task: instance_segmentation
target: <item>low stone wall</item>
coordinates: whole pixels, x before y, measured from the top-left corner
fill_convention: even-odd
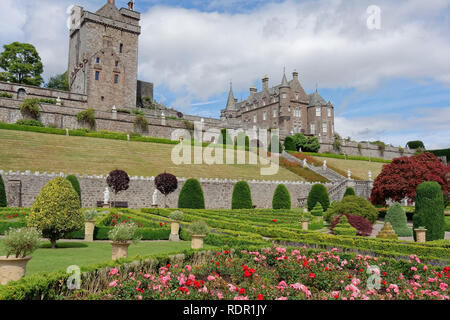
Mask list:
[[[63,173],[46,173],[16,172],[0,170],[5,184],[9,207],[30,207],[45,184],[50,180],[58,176],[67,176]],[[252,180],[248,181],[252,195],[253,204],[258,208],[271,208],[274,190],[280,184],[284,184],[290,192],[292,207],[299,207],[299,199],[305,199],[314,183],[291,181],[264,181]],[[127,201],[130,208],[152,207],[152,196],[155,189],[154,182],[154,177],[139,177],[135,176],[131,178],[129,190],[119,193],[117,197],[111,194],[111,201]],[[206,209],[231,209],[231,202],[233,187],[238,180],[199,179],[204,193]],[[105,175],[77,175],[81,187],[83,207],[95,207],[98,200],[103,202],[103,192],[107,186]],[[167,203],[169,207],[177,207],[179,193],[186,179],[178,178],[178,189],[167,197]],[[164,203],[164,196],[158,192],[157,204],[161,207]],[[329,191],[335,187],[336,183],[326,183],[325,185]]]

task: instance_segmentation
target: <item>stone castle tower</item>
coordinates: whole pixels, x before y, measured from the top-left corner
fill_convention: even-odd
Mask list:
[[[127,8],[117,9],[114,0],[107,0],[106,4],[95,13],[84,10],[80,7],[72,7],[68,68],[70,92],[88,95],[88,106],[97,110],[110,110],[114,105],[118,108],[132,108],[136,107],[138,81],[137,80],[138,46],[138,39],[141,32],[140,22],[140,13],[134,11],[134,2],[130,1]]]

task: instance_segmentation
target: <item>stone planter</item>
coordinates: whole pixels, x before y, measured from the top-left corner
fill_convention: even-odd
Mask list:
[[[124,258],[128,256],[128,247],[130,246],[131,242],[132,241],[122,242],[115,242],[111,241],[112,249],[112,260],[116,260],[122,258]]]
[[[31,256],[27,256],[23,258],[18,258],[12,257],[6,258],[6,256],[0,256],[0,285],[4,285],[11,281],[15,281],[20,279],[24,277],[26,272],[26,266],[28,262],[32,257]]]
[[[423,228],[418,228],[413,230],[416,232],[416,242],[421,243],[425,243],[426,241],[426,233],[427,229]]]
[[[180,241],[179,234],[180,225],[178,221],[173,221],[175,222],[171,222],[171,235],[170,233],[169,241]]]
[[[108,203],[103,203],[102,206],[104,208],[110,208],[110,204]]]
[[[84,241],[91,242],[95,241],[94,240],[94,234],[95,224],[95,220],[89,220],[85,221],[85,236]]]
[[[308,230],[309,226],[309,221],[300,221],[301,223],[302,230]]]
[[[203,248],[203,239],[207,236],[205,235],[192,235],[191,238],[191,248],[194,249],[199,249]]]

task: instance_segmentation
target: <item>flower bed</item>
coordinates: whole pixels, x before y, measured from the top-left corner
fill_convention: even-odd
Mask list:
[[[324,252],[312,250],[275,247],[260,250],[246,251],[238,251],[234,254],[227,250],[219,251],[205,263],[194,266],[186,262],[172,265],[170,263],[154,270],[131,272],[123,272],[118,268],[112,268],[107,275],[107,284],[97,292],[93,293],[88,290],[81,290],[65,297],[67,299],[94,299],[113,300],[134,299],[139,300],[154,299],[159,300],[166,299],[215,300],[219,299],[234,300],[372,300],[449,299],[450,267],[438,268],[423,264],[417,256],[410,255],[408,261],[398,261],[367,256],[346,254],[338,254],[336,249]]]

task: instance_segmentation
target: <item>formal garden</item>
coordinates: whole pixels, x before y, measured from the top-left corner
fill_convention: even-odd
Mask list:
[[[204,194],[199,180],[192,178],[184,182],[178,197],[177,208],[157,207],[133,209],[119,207],[110,198],[129,188],[130,178],[124,170],[112,170],[105,181],[109,188],[101,207],[82,208],[82,190],[76,176],[56,177],[43,187],[31,208],[7,207],[4,183],[0,180],[0,291],[0,299],[96,299],[105,300],[128,299],[200,299],[269,300],[302,299],[347,300],[410,299],[449,299],[450,267],[450,220],[448,167],[440,167],[436,158],[429,153],[405,159],[400,158],[385,166],[374,182],[371,198],[367,200],[356,195],[354,188],[348,186],[341,201],[331,201],[327,189],[319,183],[312,186],[304,208],[291,208],[292,195],[282,183],[272,193],[272,209],[258,209],[253,206],[251,189],[246,181],[235,183],[229,209],[206,209]],[[155,187],[165,198],[179,188],[176,176],[165,172],[155,177]],[[421,162],[428,163],[422,171],[416,169],[416,176],[409,179],[408,189],[401,185],[402,172],[397,170],[400,165],[408,173],[409,166]],[[406,196],[414,201],[405,206],[401,200]],[[431,179],[423,179],[420,175],[428,175]]]

